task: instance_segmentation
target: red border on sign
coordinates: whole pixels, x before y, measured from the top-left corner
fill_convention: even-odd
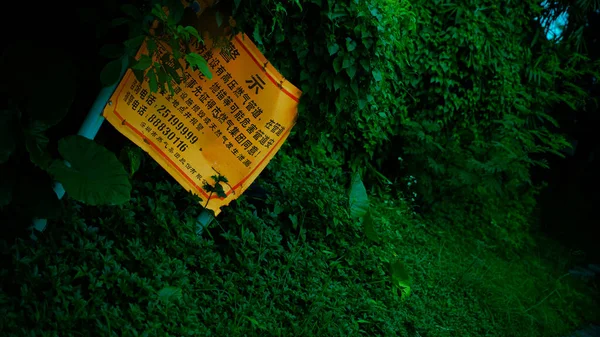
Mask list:
[[[239,35],[236,35],[235,38],[237,42],[241,45],[246,52],[252,59],[255,63],[265,74],[271,81],[274,84],[278,87],[279,87],[281,91],[298,103],[299,101],[299,97],[297,97],[282,87],[281,88],[280,85],[269,73],[267,73],[265,68],[255,57],[248,49],[246,45],[240,40]]]
[[[122,125],[126,125],[128,127],[144,140],[144,142],[150,145],[173,167],[206,198],[209,200],[216,199],[224,200],[225,198],[214,195],[209,198],[209,195],[199,186],[170,158],[153,142],[135,127],[128,122],[118,113],[117,108],[120,95],[125,86],[123,84],[116,95],[116,103],[115,101],[113,112],[121,122]],[[262,160],[253,168],[251,172],[225,193],[228,196],[244,183],[264,162],[279,145],[282,140],[285,139],[291,128],[288,128]],[[126,83],[133,71],[129,70],[124,78],[122,83]]]

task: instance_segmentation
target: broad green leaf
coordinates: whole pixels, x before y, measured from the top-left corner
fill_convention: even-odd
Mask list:
[[[150,55],[153,55],[156,50],[157,50],[157,46],[155,40],[151,38],[150,38],[146,40],[147,48],[148,46],[148,51]]]
[[[137,51],[137,49],[141,46],[144,41],[146,37],[145,35],[139,35],[139,36],[132,38],[124,42],[125,47],[131,50],[133,50]]]
[[[56,159],[47,170],[64,186],[65,190],[72,198],[91,205],[112,204],[123,204],[130,200],[131,185],[126,171],[113,153],[89,139],[79,136],[69,136],[59,140],[58,151],[69,164]]]
[[[342,68],[342,58],[339,54],[334,60],[333,63],[333,67],[336,74],[340,72]]]
[[[16,112],[9,110],[0,110],[0,164],[6,162],[14,151],[16,147],[16,142],[15,138],[16,136],[14,132],[17,126],[15,121],[16,117]]]
[[[351,38],[347,38],[346,41],[346,45],[348,52],[351,52],[355,50],[357,45],[356,41],[352,40]]]
[[[331,56],[338,52],[339,48],[339,45],[337,43],[333,43],[333,44],[328,45],[328,51],[330,56]]]
[[[144,77],[145,71],[143,70],[138,70],[132,69],[133,73],[136,78],[140,83],[144,82]]]
[[[49,141],[45,134],[47,126],[41,122],[35,120],[30,127],[24,130],[25,140],[25,144],[30,156],[30,160],[39,167],[45,170],[51,164],[52,158],[47,149]]]
[[[352,65],[346,69],[346,71],[351,80],[352,79],[353,79],[356,74],[356,72],[357,70],[355,65]]]
[[[347,56],[343,59],[342,68],[345,69],[349,67],[353,64],[354,61],[350,56],[346,55]]]
[[[379,236],[375,229],[374,222],[373,218],[370,211],[368,212],[367,212],[363,219],[363,223],[365,235],[371,240],[378,243],[380,240]]]
[[[372,74],[375,80],[376,81],[378,82],[382,80],[382,76],[379,70],[376,69],[372,71]]]
[[[411,285],[412,281],[407,269],[404,264],[399,259],[390,264],[390,271],[392,283],[395,287],[401,291],[401,296],[404,301],[410,294],[411,290]]]
[[[256,43],[262,45],[264,45],[259,29],[259,25],[255,25],[255,27],[253,33],[253,38]]]
[[[169,10],[168,23],[170,25],[177,25],[181,20],[184,14],[184,9],[183,3],[179,0],[167,0],[167,6]]]
[[[195,27],[191,26],[187,26],[184,28],[187,33],[196,38],[199,42],[203,42],[203,40],[200,36],[198,32]]]
[[[134,175],[138,170],[141,164],[143,156],[142,150],[136,146],[126,146],[121,150],[120,154],[119,159],[129,171],[130,177]]]
[[[152,93],[153,92],[154,93],[158,91],[158,84],[157,77],[155,73],[154,69],[150,69],[147,74],[149,81],[149,87]]]
[[[149,68],[152,64],[152,60],[150,56],[148,55],[141,55],[140,59],[132,66],[132,69],[141,70],[145,70]]]
[[[132,18],[136,20],[141,20],[142,18],[142,14],[138,9],[137,7],[131,4],[125,4],[121,6],[121,10],[126,14]]]
[[[119,80],[122,66],[122,62],[119,58],[108,63],[102,70],[100,76],[101,81],[104,86],[110,86],[114,84]]]
[[[360,61],[359,61],[364,70],[368,72],[370,69],[369,60],[364,58],[361,58]]]
[[[122,46],[118,45],[110,44],[106,44],[108,45],[103,45],[100,50],[100,55],[104,57],[113,59],[114,58],[118,58],[122,56],[124,52]]]
[[[190,66],[194,69],[199,69],[201,73],[209,79],[212,79],[212,73],[211,73],[206,60],[203,57],[196,53],[188,53],[185,57],[186,60]]]
[[[298,220],[297,215],[293,214],[289,214],[289,218],[292,223],[293,228],[296,229],[297,229],[298,224]]]
[[[166,303],[180,300],[182,296],[182,290],[181,288],[168,286],[168,287],[163,288],[158,292],[158,296],[160,300]]]
[[[353,176],[351,186],[349,192],[349,204],[350,214],[352,218],[360,218],[364,216],[367,212],[369,208],[369,202],[367,193],[364,185],[359,174],[355,173]]]

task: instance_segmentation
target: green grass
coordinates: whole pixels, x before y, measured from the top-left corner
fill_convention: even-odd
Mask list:
[[[68,201],[61,221],[53,223],[36,244],[27,241],[3,242],[2,291],[0,295],[0,329],[8,336],[327,336],[557,336],[574,328],[594,315],[590,292],[583,293],[570,277],[561,277],[566,271],[565,259],[548,246],[506,259],[473,236],[459,235],[450,224],[425,222],[413,213],[408,203],[384,193],[380,198],[371,197],[371,206],[382,243],[377,245],[366,238],[360,224],[349,220],[345,190],[336,184],[321,184],[330,179],[326,174],[288,157],[281,159],[269,174],[274,184],[266,184],[272,196],[263,208],[256,209],[244,200],[226,210],[215,225],[198,238],[194,219],[200,210],[196,200],[170,180],[165,181],[155,167],[134,181],[133,201],[124,207],[87,207]],[[392,287],[387,264],[397,260],[404,264],[412,279],[412,294],[404,301]],[[297,228],[290,219],[291,213],[297,216]],[[296,165],[296,170],[285,169],[285,165]]]

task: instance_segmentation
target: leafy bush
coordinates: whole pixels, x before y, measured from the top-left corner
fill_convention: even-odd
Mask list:
[[[290,139],[295,156],[304,156],[335,171],[335,176],[347,182],[349,175],[342,175],[344,165],[382,182],[398,182],[408,173],[418,178],[419,203],[433,216],[453,219],[453,223],[469,230],[479,228],[493,240],[497,235],[513,248],[525,247],[530,240],[527,235],[537,189],[530,180],[530,168],[535,165],[546,166],[544,154],[558,155],[568,144],[557,132],[555,119],[547,111],[558,102],[576,108],[584,102],[585,93],[574,84],[575,79],[592,71],[592,64],[565,45],[557,45],[545,39],[543,29],[534,18],[542,14],[542,8],[536,1],[512,2],[501,5],[484,1],[465,3],[446,3],[442,1],[419,1],[392,3],[383,0],[371,2],[308,1],[304,3],[271,1],[261,5],[257,1],[234,8],[235,19],[265,50],[266,54],[290,81],[300,85],[304,93],[295,133]]]
[[[74,336],[78,335],[137,336],[265,336],[345,336],[368,335],[401,336],[554,336],[575,326],[583,318],[591,318],[594,303],[538,258],[509,263],[493,254],[485,245],[468,242],[461,236],[422,221],[396,198],[373,199],[371,207],[377,230],[386,240],[374,245],[365,238],[360,227],[347,220],[347,200],[338,186],[324,187],[317,193],[308,186],[302,193],[310,193],[312,202],[296,203],[307,195],[292,196],[312,169],[289,156],[278,164],[283,173],[297,168],[297,179],[273,175],[270,183],[263,182],[267,189],[278,186],[279,194],[290,198],[265,201],[265,207],[254,207],[242,199],[235,208],[229,208],[202,237],[196,235],[195,218],[199,203],[172,180],[150,183],[146,176],[158,177],[163,171],[153,163],[147,164],[134,181],[132,202],[122,207],[84,207],[72,201],[67,203],[67,216],[53,224],[36,243],[20,240],[14,243],[2,241],[2,290],[0,297],[0,329],[8,336]],[[412,294],[404,301],[394,291],[388,268],[399,260],[412,278]],[[328,230],[333,218],[343,219],[334,230]],[[328,177],[316,171],[317,181]]]

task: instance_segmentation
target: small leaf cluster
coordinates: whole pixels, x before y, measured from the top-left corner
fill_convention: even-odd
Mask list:
[[[185,73],[180,59],[185,59],[187,66],[200,70],[207,78],[212,79],[212,74],[205,59],[198,54],[192,51],[192,45],[205,43],[197,30],[193,25],[182,24],[183,15],[195,16],[192,10],[184,7],[183,2],[168,0],[150,1],[147,7],[139,8],[130,4],[124,4],[121,8],[126,17],[113,19],[113,27],[127,24],[129,28],[129,39],[124,42],[122,46],[116,45],[103,45],[103,55],[114,59],[107,64],[102,71],[100,76],[103,84],[107,86],[115,84],[121,76],[121,64],[125,57],[136,77],[140,82],[147,78],[150,88],[154,92],[168,90],[173,93],[172,83],[180,83],[185,80]],[[159,46],[168,47],[173,52],[160,54]],[[146,50],[138,54],[138,50],[145,43]]]

